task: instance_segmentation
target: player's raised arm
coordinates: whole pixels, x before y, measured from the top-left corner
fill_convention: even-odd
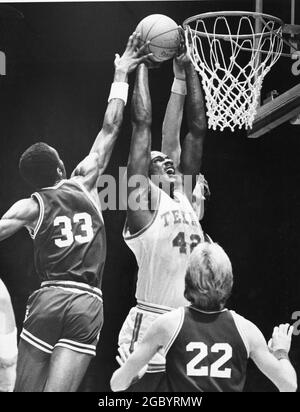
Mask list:
[[[149,167],[151,159],[151,126],[152,118],[151,101],[148,82],[148,69],[145,64],[141,64],[137,70],[132,102],[132,125],[133,129],[127,170],[128,184],[128,210],[127,212],[128,224],[131,234],[135,233],[143,228],[148,224],[152,217],[152,213],[148,208],[149,184]],[[131,200],[139,198],[140,207],[133,207]],[[130,183],[130,180],[133,184],[136,178],[138,181],[138,186]],[[152,193],[153,197],[156,194]]]
[[[23,199],[18,201],[10,207],[10,209],[4,214],[0,220],[0,241],[1,241],[11,236],[19,230],[25,227],[33,228],[38,217],[39,213],[39,208],[37,203],[33,199],[29,198],[30,199]]]
[[[188,132],[184,140],[181,153],[180,164],[180,171],[185,175],[191,175],[193,178],[193,187],[196,182],[196,176],[200,173],[203,150],[203,144],[207,129],[207,123],[205,109],[205,102],[203,92],[198,75],[192,64],[188,51],[178,57],[185,68],[187,88],[187,110]]]
[[[175,167],[178,167],[180,160],[181,151],[180,140],[180,132],[183,114],[184,102],[185,102],[186,88],[185,71],[183,65],[179,62],[177,58],[174,58],[173,62],[174,80],[172,85],[171,92],[165,114],[162,130],[162,147],[161,151],[167,155],[172,159]]]
[[[297,378],[295,370],[289,360],[288,354],[290,349],[293,328],[288,324],[282,325],[274,328],[273,335],[268,348],[267,344],[261,332],[255,325],[248,321],[247,334],[249,336],[250,348],[250,356],[258,367],[277,387],[282,392],[295,392],[297,389]]]
[[[77,166],[72,175],[80,175],[85,177],[86,183],[93,187],[95,185],[98,178],[105,170],[110,159],[114,145],[119,134],[123,118],[124,107],[126,106],[128,91],[128,75],[143,61],[147,59],[150,55],[142,55],[146,45],[139,48],[139,34],[133,33],[129,38],[126,49],[122,56],[116,55],[114,63],[115,68],[114,79],[112,84],[107,107],[104,118],[102,128],[95,140],[89,155]]]

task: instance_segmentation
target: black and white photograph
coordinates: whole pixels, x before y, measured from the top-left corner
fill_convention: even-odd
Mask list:
[[[298,392],[300,365],[300,0],[196,0],[192,1],[65,1],[0,2],[0,392],[87,392],[100,394],[98,406],[132,408],[138,406],[201,406],[202,394],[214,392]]]

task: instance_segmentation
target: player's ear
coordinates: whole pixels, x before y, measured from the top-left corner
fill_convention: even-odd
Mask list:
[[[63,170],[59,167],[57,167],[57,173],[60,178],[63,178]]]

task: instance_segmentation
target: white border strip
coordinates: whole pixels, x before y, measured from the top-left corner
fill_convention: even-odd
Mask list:
[[[34,198],[38,201],[39,207],[39,217],[36,226],[32,232],[29,228],[29,232],[32,239],[35,239],[38,232],[41,226],[42,222],[44,218],[44,213],[45,209],[43,200],[39,193],[36,192],[32,194],[31,197],[33,200]]]
[[[232,310],[230,310],[230,312],[232,316],[236,327],[238,331],[245,346],[248,358],[250,357],[250,349],[248,341],[243,329],[241,322],[238,315]]]
[[[73,345],[87,349],[96,350],[96,346],[95,345],[79,343],[79,342],[63,338],[59,340],[58,343],[65,343]]]
[[[57,347],[63,347],[83,354],[87,354],[92,356],[96,356],[96,351],[87,350],[76,347],[75,346],[64,343],[60,343],[60,341],[55,345],[55,349]]]
[[[181,330],[184,321],[185,313],[185,307],[181,307],[178,309],[180,312],[180,316],[179,321],[177,327],[174,332],[173,335],[166,346],[164,355],[166,356],[170,348],[179,334]]]
[[[52,346],[41,340],[37,338],[26,330],[24,329],[23,329],[21,334],[20,337],[21,338],[37,348],[44,352],[49,353],[47,354],[52,354],[53,348]]]
[[[64,184],[67,180],[68,179],[63,179],[59,181],[56,185],[48,187],[43,187],[41,190],[49,189],[54,190],[58,188]]]

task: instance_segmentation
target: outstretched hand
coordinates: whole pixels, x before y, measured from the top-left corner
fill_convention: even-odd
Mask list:
[[[282,324],[277,327],[274,328],[272,338],[268,341],[268,346],[271,352],[274,352],[278,350],[283,350],[287,352],[288,353],[290,349],[291,345],[291,341],[293,332],[293,326],[291,326],[287,323],[288,324]]]
[[[146,43],[140,47],[140,34],[135,32],[129,37],[126,48],[122,56],[118,54],[115,55],[114,65],[116,70],[125,71],[123,72],[130,73],[135,70],[137,66],[141,63],[146,62],[153,54],[151,53],[145,54],[146,46],[147,48],[148,43]]]

